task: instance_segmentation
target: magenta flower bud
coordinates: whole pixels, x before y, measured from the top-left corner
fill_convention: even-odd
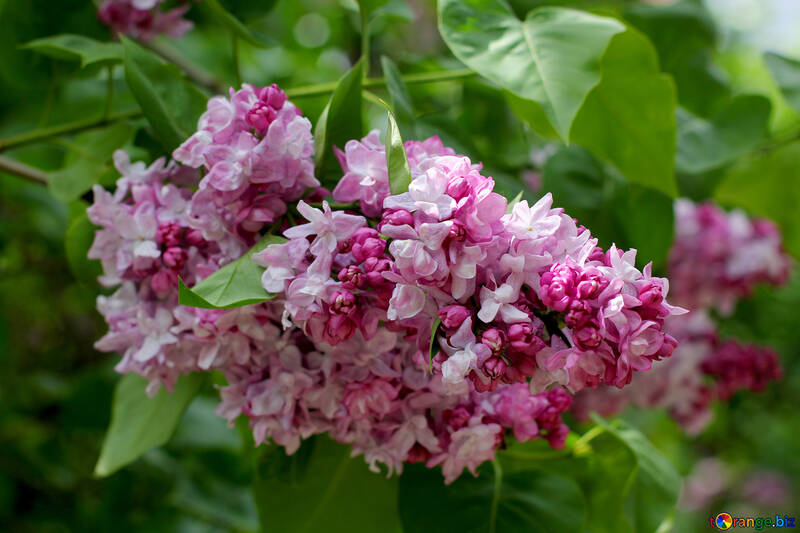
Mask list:
[[[412,214],[408,211],[404,209],[397,210],[393,210],[384,212],[382,219],[379,225],[379,230],[384,225],[400,226],[405,225],[413,226],[414,222]]]
[[[391,261],[384,258],[372,257],[368,257],[364,262],[365,277],[367,282],[374,287],[377,286],[386,285],[387,281],[382,274],[383,272],[388,271],[391,267]]]
[[[204,238],[200,230],[189,230],[186,234],[185,239],[188,244],[196,247],[201,248],[205,247],[208,243]]]
[[[505,340],[505,336],[503,332],[496,328],[492,328],[485,331],[481,334],[481,343],[489,347],[493,355],[497,356],[502,350]]]
[[[572,299],[572,291],[576,276],[573,269],[565,265],[555,264],[550,271],[543,274],[540,282],[542,290],[541,298],[543,303],[557,311],[563,311],[567,309]]]
[[[177,247],[171,247],[164,252],[162,256],[164,264],[168,266],[170,269],[180,271],[183,267],[188,255],[184,249]]]
[[[534,355],[540,351],[545,345],[544,341],[539,337],[538,332],[530,323],[522,323],[520,324],[514,324],[509,327],[507,336],[510,346],[517,351],[527,355]]]
[[[353,239],[351,251],[356,260],[362,262],[369,258],[377,258],[383,256],[386,248],[386,241],[380,238],[370,238],[365,239],[360,243],[354,240]]]
[[[423,446],[416,442],[409,451],[406,457],[405,462],[410,463],[424,463],[428,461],[431,457],[431,453]]]
[[[658,359],[670,357],[677,346],[678,342],[675,338],[668,334],[663,334],[663,340],[661,346],[655,356]]]
[[[352,265],[340,270],[337,276],[338,280],[343,283],[344,287],[351,290],[357,288],[363,288],[366,280],[365,276],[359,267]]]
[[[344,290],[336,290],[331,296],[329,300],[330,310],[332,313],[348,315],[352,314],[356,308],[356,298],[350,291]]]
[[[577,287],[577,294],[580,299],[592,299],[599,295],[599,294],[609,283],[606,277],[600,272],[593,268],[589,268],[581,274]]]
[[[450,409],[443,411],[442,416],[443,422],[448,426],[454,430],[459,429],[467,425],[471,416],[469,410],[463,406],[459,406],[454,409]]]
[[[452,225],[450,227],[448,238],[452,241],[461,242],[465,240],[467,235],[466,229],[461,221],[454,220]]]
[[[498,357],[491,357],[485,361],[482,369],[487,376],[488,376],[493,380],[499,380],[505,373],[507,365],[503,359]]]
[[[362,244],[369,239],[375,239],[379,238],[379,233],[375,229],[368,227],[361,227],[355,231],[350,239],[353,244]]]
[[[470,187],[467,179],[461,176],[454,176],[449,179],[446,190],[447,195],[448,195],[457,201],[468,195]]]
[[[638,299],[642,302],[642,306],[647,307],[651,307],[660,304],[663,300],[662,287],[658,284],[651,282],[641,288],[639,292]]]
[[[444,307],[439,310],[439,316],[444,327],[450,329],[456,329],[461,326],[462,323],[472,316],[471,311],[462,305],[455,304]]]
[[[565,316],[565,322],[568,327],[573,328],[579,328],[585,324],[592,316],[592,309],[587,302],[580,300],[573,300],[569,306],[569,310]]]
[[[165,297],[173,288],[177,286],[177,279],[174,274],[167,270],[162,270],[153,275],[150,281],[151,289],[160,297]]]
[[[575,331],[573,336],[576,344],[581,348],[585,350],[590,350],[599,346],[602,340],[598,329],[593,324],[588,324],[583,327]]]
[[[325,327],[323,335],[326,341],[333,345],[337,344],[342,341],[349,339],[355,332],[355,323],[345,315],[341,314],[334,314],[329,316],[328,322]]]
[[[258,95],[259,100],[270,107],[276,110],[280,110],[286,102],[288,98],[284,91],[280,89],[277,84],[272,84],[269,86],[265,86],[259,90]]]
[[[156,242],[164,245],[168,247],[180,246],[181,240],[182,229],[176,222],[166,222],[158,226],[156,233]]]

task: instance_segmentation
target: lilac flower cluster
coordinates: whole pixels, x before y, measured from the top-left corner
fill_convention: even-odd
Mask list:
[[[112,30],[115,35],[120,34],[147,41],[159,35],[166,35],[173,38],[180,38],[193,27],[192,23],[182,17],[190,7],[188,0],[181,0],[183,5],[164,11],[160,7],[166,0],[105,0],[98,9],[98,18]]]
[[[669,257],[669,274],[674,286],[673,296],[676,302],[690,309],[711,308],[723,314],[730,313],[738,300],[749,295],[755,285],[761,283],[780,285],[787,281],[791,262],[783,250],[780,232],[773,223],[765,219],[750,219],[743,211],[735,210],[728,213],[710,203],[696,204],[684,198],[675,202],[675,241]]]
[[[690,434],[700,433],[711,419],[711,404],[715,401],[726,401],[739,390],[761,391],[769,382],[782,376],[778,355],[772,350],[731,340],[721,340],[710,316],[711,310],[725,314],[731,312],[737,301],[748,294],[759,281],[781,286],[786,281],[791,262],[782,249],[780,233],[771,222],[760,219],[749,219],[741,211],[728,214],[712,204],[695,204],[682,198],[676,202],[676,239],[670,254],[670,277],[675,298],[692,309],[688,315],[668,319],[664,328],[680,342],[673,355],[650,372],[636,377],[631,386],[621,391],[606,387],[585,391],[576,396],[572,411],[580,419],[586,419],[592,410],[608,417],[629,405],[650,408],[664,408]]]
[[[111,330],[96,346],[124,354],[118,371],[139,373],[151,380],[151,389],[172,384],[179,374],[218,368],[227,378],[218,412],[232,422],[241,415],[248,417],[257,443],[272,440],[292,454],[306,437],[325,432],[363,456],[373,470],[401,471],[407,461],[441,466],[447,483],[491,458],[510,436],[520,441],[542,438],[561,448],[569,431],[561,419],[577,391],[602,384],[624,387],[635,373],[672,354],[677,342],[662,330],[666,319],[683,311],[666,303],[667,281],[635,267],[635,251],[602,250],[588,231],[552,204],[549,194],[531,206],[525,200],[509,207],[480,166],[443,145],[437,137],[405,143],[412,179],[407,192],[391,195],[385,151],[376,131],[335,151],[345,174],[331,195],[346,208],[332,210],[313,175],[311,125],[278,87],[244,87],[226,97],[212,97],[195,133],[173,153],[174,161],[131,165],[122,153],[116,159],[122,176],[114,195],[97,186],[90,219],[101,228],[89,255],[104,262],[103,283],[120,289],[97,302]],[[178,276],[190,287],[244,253],[263,234],[281,227],[287,242],[271,245],[251,257],[263,270],[263,290],[275,296],[270,302],[226,310],[180,307],[176,300]]]

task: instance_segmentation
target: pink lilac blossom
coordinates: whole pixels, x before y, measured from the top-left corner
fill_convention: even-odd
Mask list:
[[[791,266],[791,261],[784,251],[779,230],[773,223],[765,219],[751,219],[738,209],[727,213],[711,203],[697,204],[685,199],[678,199],[675,204],[675,241],[669,257],[669,274],[674,286],[673,297],[677,303],[691,309],[712,308],[723,314],[729,314],[738,300],[749,295],[755,285],[761,283],[780,285],[786,282]]]
[[[182,17],[191,8],[187,0],[182,0],[180,5],[166,11],[162,11],[161,4],[166,2],[162,0],[105,0],[100,6],[98,12],[98,18],[112,30],[115,35],[121,34],[146,41],[150,40],[159,35],[166,35],[173,38],[180,38],[193,27],[192,23]]]

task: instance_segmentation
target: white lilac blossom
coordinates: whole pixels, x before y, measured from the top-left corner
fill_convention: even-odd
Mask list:
[[[671,354],[677,342],[663,331],[664,320],[683,311],[666,303],[667,281],[635,266],[635,251],[602,250],[589,232],[553,204],[549,194],[532,205],[522,200],[507,214],[507,203],[478,165],[442,145],[438,138],[404,143],[413,179],[406,193],[390,194],[385,152],[375,131],[337,151],[345,175],[331,194],[336,202],[357,202],[358,208],[332,208],[313,175],[311,125],[276,85],[259,89],[247,86],[210,100],[196,132],[173,153],[175,162],[160,160],[149,167],[116,157],[122,177],[114,194],[97,187],[90,217],[100,228],[90,255],[104,264],[103,284],[119,287],[113,295],[97,300],[110,329],[97,348],[124,354],[118,371],[139,373],[151,381],[151,391],[185,373],[219,369],[227,378],[218,412],[232,423],[241,415],[248,418],[257,443],[272,441],[293,454],[306,438],[323,432],[348,445],[376,471],[401,472],[405,463],[422,462],[431,467],[440,465],[447,484],[491,458],[507,440],[546,439],[554,449],[563,446],[569,430],[561,419],[578,390],[603,384],[624,387],[634,375]],[[264,268],[261,286],[275,298],[265,303],[228,310],[187,308],[177,304],[177,277],[190,286],[242,255],[263,233],[280,231],[288,240],[253,254],[252,260]]]

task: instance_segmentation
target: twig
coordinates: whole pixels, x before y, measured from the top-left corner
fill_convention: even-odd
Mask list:
[[[43,172],[35,168],[4,156],[0,156],[0,171],[6,172],[20,177],[32,182],[42,185],[46,185],[48,182],[47,175]]]

